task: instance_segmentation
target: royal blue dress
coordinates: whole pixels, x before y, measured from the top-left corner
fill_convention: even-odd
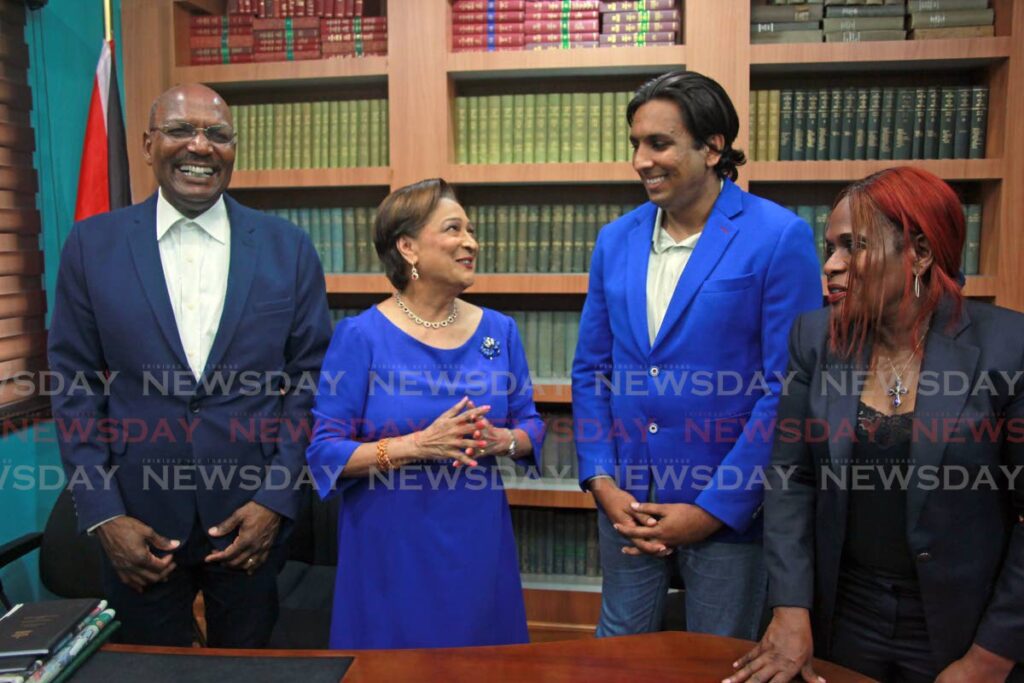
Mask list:
[[[338,563],[329,646],[340,649],[448,647],[528,642],[524,605],[509,509],[494,457],[480,458],[478,468],[453,467],[450,460],[408,465],[385,475],[379,474],[356,479],[338,477],[359,443],[422,430],[465,395],[478,406],[491,405],[488,417],[495,425],[524,429],[531,438],[535,465],[541,451],[544,427],[534,405],[526,359],[515,323],[508,317],[486,308],[475,334],[458,349],[437,349],[410,337],[374,307],[338,324],[325,358],[314,413],[317,422],[306,457],[321,498],[341,494]]]

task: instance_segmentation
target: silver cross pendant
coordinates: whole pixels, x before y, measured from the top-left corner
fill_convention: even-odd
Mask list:
[[[894,408],[898,408],[902,405],[902,400],[901,396],[908,394],[908,389],[902,383],[901,378],[896,377],[894,386],[887,391],[887,394],[892,397],[892,404]]]

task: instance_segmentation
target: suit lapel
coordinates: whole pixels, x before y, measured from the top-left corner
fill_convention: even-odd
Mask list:
[[[965,310],[954,328],[948,329],[951,311],[949,305],[944,302],[936,313],[926,339],[921,375],[933,377],[954,376],[968,377],[974,383],[980,351],[976,346],[957,341],[956,337],[971,323]],[[915,405],[915,417],[925,433],[929,434],[937,432],[941,440],[941,425],[945,419],[959,419],[970,391],[945,392],[941,391],[930,391],[925,394],[918,393]],[[938,467],[943,461],[946,444],[930,437],[923,438],[920,431],[912,440],[910,452],[913,465],[919,470],[923,466]],[[907,527],[908,533],[915,528],[922,512],[928,492],[920,486],[910,486],[907,497]]]
[[[653,214],[649,221],[642,217],[638,218],[638,223],[628,235],[626,284],[627,296],[627,310],[629,322],[639,348],[647,355],[651,349],[647,321],[647,287],[646,282],[651,250],[652,224],[654,219]]]
[[[230,260],[225,302],[217,332],[203,374],[205,375],[219,365],[235,332],[244,310],[256,268],[259,249],[254,222],[240,215],[243,211],[235,201],[225,195],[231,233]]]
[[[180,365],[185,368],[189,367],[181,341],[170,300],[156,236],[156,194],[140,206],[135,219],[136,226],[130,231],[128,237],[134,265],[144,293],[155,316],[160,329]]]
[[[739,230],[738,226],[734,225],[731,219],[742,211],[740,190],[730,181],[726,180],[717,200],[713,206],[701,235],[680,277],[653,346],[656,348],[667,336],[673,327],[689,306],[697,292],[718,263]],[[643,272],[646,276],[646,267]]]
[[[827,351],[827,366],[823,372],[824,386],[828,388],[827,420],[828,425],[829,453],[831,472],[839,482],[849,482],[850,466],[852,462],[852,451],[857,421],[858,404],[863,388],[863,373],[867,364],[853,357],[849,360],[839,359]],[[836,489],[839,529],[835,530],[840,539],[844,538],[848,503],[849,485],[837,485]],[[872,353],[871,342],[865,343],[862,358],[870,358]]]

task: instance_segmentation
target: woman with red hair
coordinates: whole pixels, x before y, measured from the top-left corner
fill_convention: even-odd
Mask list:
[[[826,234],[828,306],[797,319],[790,336],[790,382],[779,402],[772,470],[767,474],[764,543],[773,618],[760,644],[737,662],[728,681],[819,681],[810,662],[813,653],[882,681],[986,682],[1024,679],[1018,662],[1024,655],[1024,481],[1024,353],[1024,315],[962,297],[959,265],[965,230],[961,205],[954,191],[938,177],[916,168],[900,167],[879,172],[846,188],[836,201]]]

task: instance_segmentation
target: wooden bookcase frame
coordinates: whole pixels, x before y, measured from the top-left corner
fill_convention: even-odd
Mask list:
[[[187,67],[187,23],[189,13],[223,13],[226,0],[122,0],[127,127],[133,196],[137,202],[155,190],[155,181],[141,154],[141,142],[152,98],[174,83],[203,82],[221,91],[229,101],[255,93],[286,101],[289,92],[385,91],[389,101],[390,166],[383,168],[235,171],[231,190],[293,189],[297,192],[366,191],[378,194],[423,178],[440,175],[459,186],[477,188],[487,196],[499,197],[504,189],[555,186],[610,186],[637,183],[629,163],[462,165],[454,164],[454,99],[459,90],[486,81],[491,89],[535,79],[636,78],[637,85],[647,76],[682,67],[712,76],[730,93],[742,121],[737,147],[747,149],[751,83],[798,82],[804,74],[903,73],[912,80],[917,69],[978,72],[991,89],[986,159],[897,162],[923,167],[962,187],[983,206],[981,275],[969,279],[966,294],[1024,311],[1024,278],[1018,277],[1024,240],[1018,217],[1024,214],[1024,78],[1024,2],[995,0],[996,36],[991,38],[838,44],[749,45],[750,0],[683,0],[683,46],[528,52],[450,52],[450,0],[386,0],[390,42],[387,56],[312,61]],[[740,168],[740,185],[756,192],[762,187],[795,193],[826,183],[840,185],[896,163],[887,161],[754,162]],[[492,305],[515,307],[528,300],[581,306],[587,285],[586,274],[484,274],[469,292]],[[599,594],[589,590],[551,590],[529,587],[524,590],[534,639],[589,636],[599,610]],[[347,306],[380,298],[391,290],[382,275],[328,274],[328,295]],[[520,489],[508,491],[513,506],[593,509],[592,499],[580,491]],[[542,385],[535,388],[538,402],[563,405],[571,402],[568,385]]]

